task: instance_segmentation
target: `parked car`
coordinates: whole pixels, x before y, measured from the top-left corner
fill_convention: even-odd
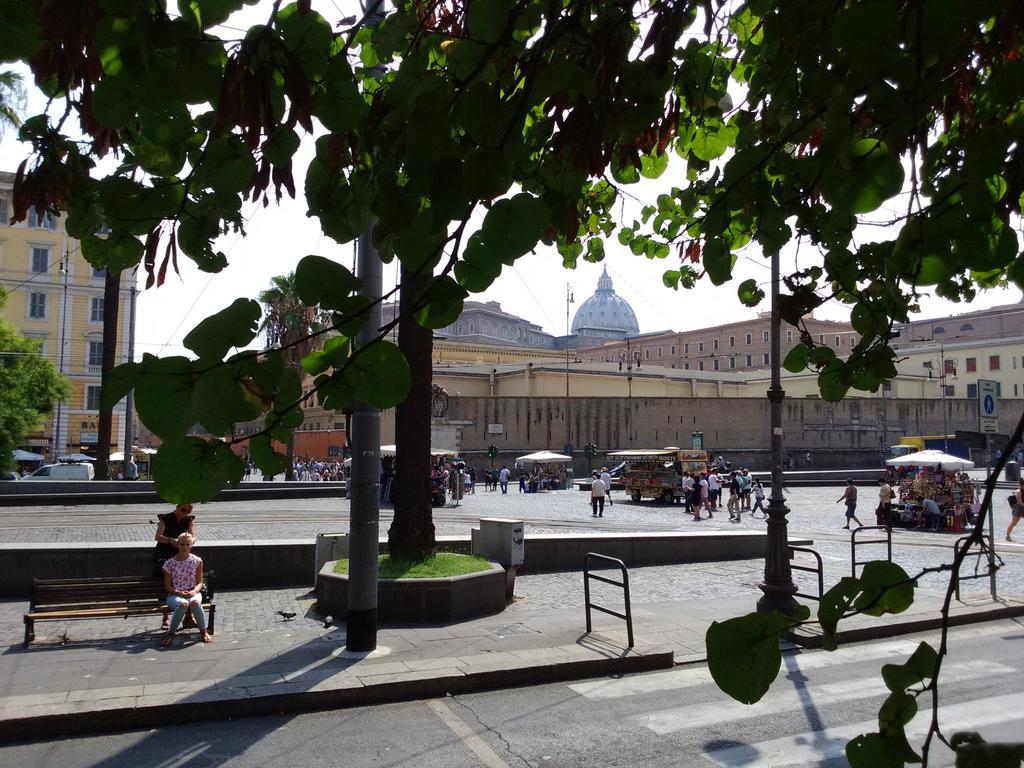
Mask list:
[[[94,478],[94,469],[91,463],[81,463],[66,463],[45,465],[21,479],[28,481],[42,481],[51,480],[60,481],[64,480],[73,481],[88,481]]]

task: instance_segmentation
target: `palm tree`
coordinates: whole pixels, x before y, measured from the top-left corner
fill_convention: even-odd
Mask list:
[[[0,135],[7,126],[17,129],[22,125],[21,112],[24,108],[26,97],[21,74],[10,70],[0,71]]]
[[[296,286],[295,272],[271,278],[272,286],[258,295],[258,300],[264,307],[264,315],[260,328],[270,347],[281,347],[285,361],[300,371],[301,359],[322,345],[317,338],[311,335],[329,326],[329,319],[326,313],[317,307],[308,307],[300,300]],[[294,438],[290,436],[287,447],[288,466],[286,472],[286,480],[293,480]]]

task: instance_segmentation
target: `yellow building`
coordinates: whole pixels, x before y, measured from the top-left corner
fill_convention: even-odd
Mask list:
[[[13,173],[0,172],[0,287],[9,296],[0,313],[26,337],[40,340],[42,352],[72,384],[69,400],[57,403],[43,431],[29,436],[24,447],[43,454],[47,460],[73,453],[91,453],[98,439],[98,412],[100,399],[103,325],[104,270],[95,270],[82,256],[79,243],[65,235],[62,218],[30,212],[26,221],[11,226]],[[129,360],[129,329],[133,319],[131,310],[136,288],[135,275],[125,272],[121,277],[116,364]],[[120,446],[124,428],[124,403],[114,409],[112,446]]]

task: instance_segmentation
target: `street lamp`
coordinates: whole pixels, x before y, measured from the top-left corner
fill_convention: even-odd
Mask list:
[[[631,398],[631,392],[632,372],[634,367],[639,371],[641,368],[641,355],[640,350],[631,350],[630,341],[626,336],[626,350],[619,353],[618,366],[620,373],[625,365],[627,374],[627,393],[629,398]]]
[[[781,358],[779,295],[779,253],[775,249],[771,254],[771,384],[767,394],[770,405],[770,435],[771,488],[767,516],[767,539],[765,561],[764,579],[760,587],[763,593],[757,604],[757,611],[763,613],[776,610],[788,616],[793,614],[797,606],[794,596],[796,592],[789,561],[787,516],[788,512],[782,492],[783,473],[782,462],[783,453],[782,436],[782,405],[785,395],[781,385],[780,368]]]
[[[943,342],[939,341],[939,366],[940,372],[938,378],[940,385],[942,405],[943,425],[943,451],[948,454],[949,450],[948,445],[948,410],[946,400],[946,379],[947,375],[956,376],[956,360],[948,360],[951,364],[947,370],[947,361],[944,355],[944,349]],[[934,374],[934,366],[933,361],[925,361],[922,366],[928,370],[929,379],[933,378]]]

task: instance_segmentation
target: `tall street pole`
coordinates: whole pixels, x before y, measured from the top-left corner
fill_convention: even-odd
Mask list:
[[[569,320],[570,316],[570,304],[573,303],[573,295],[571,289],[571,285],[567,282],[566,289],[566,363],[565,380],[566,390],[565,394],[566,402],[565,450],[571,454],[571,412],[570,389],[570,353],[569,346],[570,324]]]
[[[346,638],[347,651],[370,652],[377,648],[377,595],[379,540],[380,484],[381,463],[380,458],[380,411],[371,404],[356,400],[352,416],[352,451],[350,506],[348,607]],[[372,233],[376,220],[372,219],[358,239],[357,262],[357,275],[362,282],[362,294],[373,304],[369,316],[358,333],[355,342],[356,349],[372,343],[382,325],[381,297],[382,293],[382,263],[372,242]],[[363,5],[367,27],[376,27],[383,19],[383,0],[367,0]]]
[[[134,431],[133,411],[134,407],[134,389],[130,389],[127,395],[125,406],[123,452],[126,462],[133,457]],[[128,337],[127,362],[134,362],[135,346],[136,302],[137,294],[136,285],[132,279],[130,290]]]
[[[760,587],[763,593],[757,604],[757,611],[763,613],[775,610],[791,616],[797,605],[794,596],[796,588],[793,583],[789,559],[787,518],[788,512],[782,492],[783,475],[782,406],[785,395],[781,385],[780,369],[781,361],[779,294],[779,254],[776,249],[771,255],[771,384],[767,394],[770,405],[770,442],[771,486],[768,513],[764,580]]]

